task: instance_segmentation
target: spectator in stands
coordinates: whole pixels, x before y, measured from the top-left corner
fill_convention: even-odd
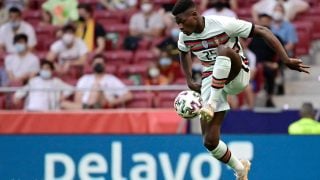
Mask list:
[[[159,59],[158,63],[158,67],[160,71],[160,74],[166,77],[168,82],[168,84],[172,84],[176,79],[177,71],[181,70],[180,69],[180,67],[178,63],[173,61],[171,57],[165,52],[162,52],[162,53]]]
[[[52,26],[53,24],[53,18],[50,12],[42,10],[41,13],[41,21],[39,22],[39,26],[48,27],[48,26]]]
[[[273,33],[280,37],[282,40],[285,46],[285,50],[286,49],[289,56],[294,56],[294,51],[295,45],[298,41],[298,39],[296,31],[294,25],[288,21],[284,19],[285,10],[283,5],[279,3],[275,6],[273,14],[273,18],[274,22],[271,27]]]
[[[161,74],[159,67],[155,64],[151,63],[148,68],[148,74],[147,78],[145,82],[146,85],[167,85],[169,84],[169,80],[168,79],[165,75]]]
[[[40,111],[57,110],[63,108],[60,104],[73,93],[73,87],[70,85],[64,82],[60,79],[54,76],[54,65],[51,61],[43,60],[41,62],[41,69],[38,76],[31,78],[27,85],[22,88],[22,89],[17,91],[14,95],[14,104],[20,104],[22,99],[27,96],[27,100],[25,104],[25,109],[29,111]]]
[[[0,45],[1,49],[8,53],[12,53],[16,52],[16,50],[13,41],[12,41],[15,35],[23,33],[27,35],[28,37],[28,41],[27,48],[31,50],[36,44],[36,37],[34,29],[30,24],[22,20],[22,13],[18,8],[14,7],[13,7],[9,9],[9,22],[6,23],[0,27]]]
[[[304,103],[300,109],[300,113],[301,119],[298,120],[289,125],[288,129],[288,133],[292,135],[319,135],[320,133],[320,123],[316,121],[315,117],[316,111],[313,106],[312,103],[308,102]]]
[[[77,12],[78,1],[76,0],[47,0],[46,2],[42,4],[42,8],[45,12],[46,11],[50,12],[53,18],[53,24],[55,25],[62,26],[70,22],[71,21],[76,21],[78,18],[78,10]]]
[[[93,74],[83,75],[79,80],[77,84],[77,88],[83,91],[77,91],[75,97],[75,102],[64,103],[67,109],[82,109],[80,108],[89,109],[97,109],[102,108],[107,106],[110,107],[116,107],[125,103],[132,99],[132,93],[128,89],[123,82],[122,82],[115,76],[110,74],[106,74],[105,69],[105,60],[104,56],[100,55],[96,55],[93,59],[92,66]]]
[[[3,1],[0,1],[0,26],[7,22],[8,20],[8,15],[9,17],[8,11],[8,10],[9,9],[5,8],[4,3]]]
[[[150,40],[151,39],[155,37],[158,37],[162,35],[164,29],[164,25],[163,20],[161,14],[154,10],[152,1],[148,0],[142,0],[141,2],[141,6],[140,11],[136,13],[131,17],[129,26],[129,30],[130,36],[126,38],[125,43],[125,45],[126,49],[130,49],[132,50],[136,49],[138,44],[139,40],[144,39]]]
[[[293,21],[298,14],[306,11],[309,9],[309,5],[306,1],[300,0],[260,0],[252,6],[252,15],[253,19],[255,22],[258,21],[258,15],[261,14],[265,14],[272,15],[275,7],[277,3],[279,3],[283,4],[285,10],[284,19],[286,20]]]
[[[77,28],[76,35],[80,38],[85,42],[89,52],[93,52],[96,54],[100,54],[104,51],[105,47],[105,36],[106,34],[104,29],[103,26],[95,21],[92,16],[93,15],[93,11],[90,5],[88,4],[80,4],[78,7],[79,20],[77,24]]]
[[[19,82],[22,83],[26,83],[30,78],[34,77],[39,70],[39,61],[38,57],[33,54],[28,48],[28,36],[25,34],[17,34],[14,38],[13,42],[14,42],[15,53],[7,55],[5,58],[5,68],[8,76],[11,83]]]
[[[76,30],[74,26],[70,25],[65,25],[62,29],[63,34],[61,38],[52,44],[50,48],[50,52],[48,53],[47,58],[48,60],[54,62],[57,58],[57,65],[56,63],[58,73],[63,74],[67,73],[70,68],[70,66],[84,66],[87,57],[86,56],[88,52],[87,47],[83,40],[75,36],[75,32]]]
[[[172,61],[179,61],[179,50],[177,46],[177,39],[178,41],[180,31],[179,28],[175,27],[173,28],[172,28],[169,35],[153,48],[153,53],[154,51],[155,55],[159,57],[163,52],[167,53],[170,58],[174,60]]]
[[[3,1],[6,8],[7,9],[11,9],[9,8],[15,7],[21,10],[24,10],[28,5],[29,0],[1,0]]]
[[[227,4],[226,0],[213,0],[210,8],[206,10],[202,13],[203,16],[214,15],[226,16],[231,17],[237,18],[237,16],[235,12],[228,7],[228,2]]]
[[[236,11],[238,9],[238,5],[237,0],[201,0],[200,5],[200,10],[203,12],[208,9],[212,8],[212,7],[216,5],[214,4],[218,2],[216,1],[220,1],[224,7],[226,7],[232,10],[232,11]]]
[[[260,63],[263,65],[264,76],[265,80],[265,87],[267,92],[267,96],[266,107],[273,107],[275,106],[272,99],[275,83],[275,79],[279,70],[276,54],[263,39],[258,37],[254,37],[251,41],[248,46],[251,51],[256,55],[257,64]],[[257,24],[264,26],[270,29],[271,27],[272,21],[272,17],[266,14],[263,14],[259,15],[259,20]]]
[[[123,10],[134,9],[136,6],[138,2],[137,0],[120,0],[122,1],[116,0],[99,0],[99,5],[103,7],[103,9],[112,10],[116,11],[119,10]]]

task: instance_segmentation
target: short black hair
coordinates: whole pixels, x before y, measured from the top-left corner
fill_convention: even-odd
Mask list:
[[[80,4],[79,4],[77,8],[79,9],[83,9],[90,14],[94,13],[93,12],[93,10],[90,4],[86,3],[82,3]]]
[[[28,36],[25,34],[22,33],[20,34],[15,35],[13,40],[14,44],[21,40],[24,40],[27,44],[28,40]]]
[[[53,72],[55,68],[54,69],[54,65],[53,62],[49,61],[46,59],[41,59],[41,67],[45,66],[43,65],[48,65]]]
[[[259,20],[261,18],[267,17],[265,18],[273,19],[271,15],[264,13],[260,14],[258,16]]]
[[[66,24],[68,25],[63,26],[62,31],[64,33],[70,31],[72,31],[74,34],[76,31],[76,27],[75,29],[74,25],[70,24]]]
[[[21,10],[19,8],[15,7],[11,7],[9,10],[9,13],[16,13],[20,15],[22,14]]]
[[[193,0],[178,0],[175,4],[172,10],[172,14],[175,16],[179,14],[184,12],[190,8],[196,7],[195,6],[195,4]]]

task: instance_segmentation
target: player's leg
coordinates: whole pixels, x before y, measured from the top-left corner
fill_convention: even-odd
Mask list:
[[[225,113],[227,111],[218,111],[220,112],[215,112],[215,114],[212,120],[213,121],[201,121],[201,125],[204,144],[204,145],[214,158],[215,158],[231,167],[235,172],[238,180],[247,180],[247,175],[250,168],[250,162],[244,160],[240,161],[236,156],[234,156],[228,148],[226,144],[221,140],[220,139],[220,131],[221,125],[224,119]]]
[[[217,55],[213,70],[212,71],[212,77],[211,90],[210,97],[207,102],[203,102],[205,103],[203,108],[201,109],[200,114],[202,119],[207,121],[211,120],[214,114],[214,112],[216,108],[216,103],[221,95],[222,92],[225,85],[237,77],[242,67],[242,62],[241,58],[235,51],[230,48],[226,46],[219,46],[217,49]]]

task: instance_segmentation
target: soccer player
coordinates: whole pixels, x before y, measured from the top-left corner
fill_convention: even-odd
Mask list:
[[[182,31],[179,36],[178,45],[180,52],[181,65],[184,71],[187,82],[189,88],[200,93],[204,103],[200,112],[200,117],[202,132],[204,140],[204,145],[215,158],[230,166],[235,172],[237,179],[242,180],[246,180],[251,163],[247,160],[239,160],[231,153],[224,142],[220,140],[220,128],[225,116],[226,110],[230,109],[226,99],[228,94],[237,94],[243,90],[249,83],[250,71],[248,67],[248,62],[243,53],[242,47],[239,42],[239,38],[246,38],[254,36],[262,37],[275,51],[284,62],[290,69],[302,72],[309,73],[306,69],[310,66],[303,65],[300,59],[289,58],[281,44],[275,36],[267,28],[244,21],[232,18],[220,16],[211,16],[203,17],[197,10],[195,4],[192,0],[178,0],[173,8],[172,13],[175,17],[176,22]],[[203,67],[202,81],[201,85],[196,83],[192,80],[191,61],[191,52],[201,60]]]

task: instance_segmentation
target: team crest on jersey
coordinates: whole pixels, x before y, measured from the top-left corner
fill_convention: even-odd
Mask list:
[[[203,47],[208,48],[209,46],[207,41],[206,40],[202,41],[202,43]]]

